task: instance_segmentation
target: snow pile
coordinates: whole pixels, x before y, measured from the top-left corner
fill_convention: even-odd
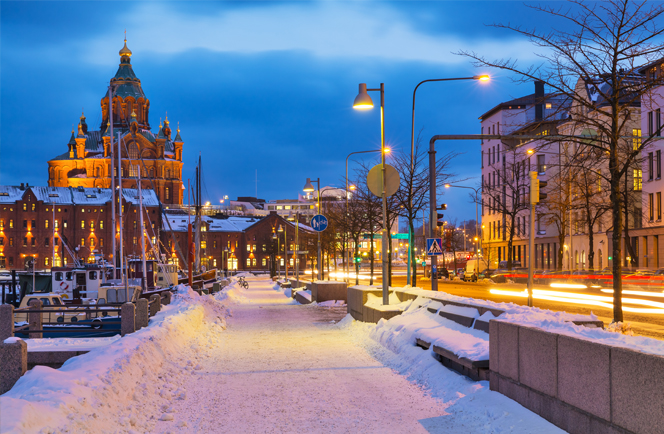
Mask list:
[[[573,321],[597,321],[597,316],[593,314],[588,315],[572,314],[565,312],[556,312],[535,307],[530,307],[509,303],[499,303],[486,300],[456,296],[442,292],[433,293],[416,288],[408,288],[410,293],[423,297],[429,297],[435,300],[452,301],[504,311],[499,317],[500,320],[528,327],[532,327],[551,332],[608,345],[621,347],[652,354],[664,356],[664,341],[647,337],[617,333],[599,328],[592,328],[573,324]],[[487,316],[488,319],[495,319]]]
[[[316,304],[319,306],[326,307],[335,307],[345,306],[347,305],[345,301],[343,300],[327,300],[329,301],[324,301]]]
[[[392,292],[389,295],[389,305],[383,305],[383,300],[382,295],[378,296],[371,293],[367,294],[367,301],[364,305],[373,309],[381,311],[405,311],[411,304],[413,300],[409,300],[402,302],[400,301],[396,294]]]
[[[158,407],[164,415],[168,415],[171,401],[184,398],[183,386],[199,364],[199,348],[210,348],[220,344],[220,331],[224,329],[229,312],[223,304],[209,296],[201,296],[184,285],[179,285],[173,302],[151,319],[149,326],[81,356],[70,359],[58,370],[43,366],[37,366],[23,376],[10,391],[0,397],[0,432],[38,432],[42,433],[69,432],[152,432],[156,421],[151,416]]]
[[[297,291],[297,295],[298,294],[309,301],[312,301],[312,297],[311,292],[312,291],[304,289],[306,290],[301,290]]]
[[[479,317],[477,310],[471,308],[447,305],[439,307],[440,302],[430,301],[419,308],[410,310],[388,320],[380,320],[371,333],[371,337],[396,353],[402,352],[403,347],[414,346],[417,338],[446,349],[458,356],[468,358],[472,360],[488,360],[489,354],[489,335],[483,331],[471,329],[433,313],[429,312],[428,308],[438,309],[461,315]]]
[[[423,388],[432,396],[444,402],[446,411],[439,416],[419,421],[423,427],[431,433],[542,433],[564,433],[564,432],[512,400],[496,392],[490,391],[488,381],[475,382],[443,366],[434,356],[432,349],[424,350],[410,342],[407,336],[414,333],[413,329],[406,328],[404,318],[410,318],[415,322],[419,321],[421,327],[444,324],[445,319],[434,319],[429,323],[424,322],[419,313],[427,310],[414,307],[408,312],[393,318],[388,321],[381,320],[377,325],[356,321],[349,315],[334,326],[347,331],[356,344],[366,349],[374,358]],[[403,327],[397,326],[398,321],[404,321]],[[438,316],[428,313],[431,318]]]

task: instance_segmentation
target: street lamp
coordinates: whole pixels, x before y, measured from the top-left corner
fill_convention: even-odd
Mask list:
[[[309,178],[307,178],[305,185],[303,188],[303,192],[311,192],[315,191],[312,182],[315,182],[317,185],[318,196],[317,194],[318,204],[317,202],[318,208],[317,213],[321,213],[320,202],[321,198],[320,183],[320,177],[313,181]],[[320,231],[317,231],[318,239],[317,257],[318,267],[318,280],[322,280],[322,272],[321,249],[321,235]]]
[[[475,192],[476,217],[475,224],[475,240],[478,240],[478,227],[479,223],[478,218],[478,209],[479,191],[481,187],[476,188],[465,186],[455,185],[449,184],[445,184],[445,188],[452,188],[450,187],[469,189]],[[476,247],[477,260],[476,261],[476,272],[479,277],[479,247]],[[465,236],[465,229],[464,234]]]
[[[483,82],[487,82],[491,79],[489,75],[484,74],[482,75],[477,75],[470,77],[451,78],[433,79],[424,80],[417,84],[413,91],[412,106],[411,140],[411,171],[414,171],[414,132],[415,110],[416,92],[419,86],[427,82],[453,81],[466,80],[475,80]],[[413,258],[411,249],[409,248],[409,254],[407,272],[407,283],[411,285],[411,262]],[[413,235],[410,231],[410,223],[409,226],[409,242],[412,247],[413,241]],[[409,196],[409,204],[412,211],[412,192]],[[432,278],[432,289],[435,287],[437,291],[437,282],[434,284]],[[435,209],[431,214],[430,218],[434,217]],[[433,235],[433,227],[430,222],[431,232]],[[433,161],[435,166],[435,155]],[[431,167],[429,171],[434,171]]]
[[[351,155],[358,154],[366,153],[381,152],[381,150],[369,150],[365,151],[361,151],[351,152],[346,158],[346,169],[345,173],[346,175],[345,179],[346,183],[346,190],[345,194],[346,198],[346,223],[348,216],[348,190],[355,190],[356,186],[353,185],[349,186],[348,183],[348,162]],[[346,280],[348,283],[349,267],[348,261],[349,259],[348,250],[346,247],[346,256],[345,260],[346,270]],[[390,148],[384,148],[383,154],[390,153]]]
[[[388,238],[387,211],[386,178],[385,158],[386,152],[385,143],[384,120],[384,83],[381,83],[379,88],[369,89],[368,90],[365,83],[359,83],[359,92],[354,101],[353,108],[360,110],[373,108],[373,102],[367,92],[370,91],[376,91],[380,92],[380,110],[381,132],[381,144],[382,188],[383,229],[382,234],[382,281],[383,305],[389,305],[388,274],[388,265],[387,242]]]

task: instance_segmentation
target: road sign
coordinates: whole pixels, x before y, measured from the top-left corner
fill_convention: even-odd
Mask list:
[[[308,254],[308,251],[304,250],[300,250],[296,251],[291,250],[286,252],[288,253],[286,254],[298,254],[296,255],[304,254]]]
[[[435,256],[442,255],[442,239],[440,238],[427,238],[427,255],[430,256]]]
[[[378,197],[382,197],[382,165],[378,164],[370,170],[367,176],[367,184],[371,192]],[[400,177],[396,169],[392,166],[385,164],[386,190],[386,196],[390,196],[396,193],[400,185]]]
[[[313,230],[317,232],[321,232],[325,230],[328,226],[328,219],[324,216],[319,214],[314,216],[313,216],[311,220],[311,226]]]

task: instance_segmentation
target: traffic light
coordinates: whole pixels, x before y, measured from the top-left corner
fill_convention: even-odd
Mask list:
[[[540,181],[537,176],[539,172],[531,171],[530,174],[530,204],[536,204],[547,198],[547,194],[541,192],[542,189],[547,186],[547,181]]]
[[[437,213],[437,226],[443,226],[444,224],[444,222],[440,220],[444,218],[444,214],[440,213]],[[439,210],[443,210],[443,211],[447,209],[447,204],[441,204],[441,206],[436,209]]]

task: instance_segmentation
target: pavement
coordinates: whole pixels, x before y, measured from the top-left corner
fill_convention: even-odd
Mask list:
[[[228,328],[222,335],[222,344],[210,352],[187,385],[186,400],[175,403],[173,409],[186,424],[182,431],[204,433],[274,433],[278,432],[309,433],[317,432],[418,433],[429,432],[417,421],[444,415],[446,405],[373,358],[334,324],[346,315],[346,307],[332,309],[315,306],[292,305],[292,300],[271,288],[270,282],[249,280],[249,290],[243,292],[243,302],[232,307],[233,315],[228,322]]]

